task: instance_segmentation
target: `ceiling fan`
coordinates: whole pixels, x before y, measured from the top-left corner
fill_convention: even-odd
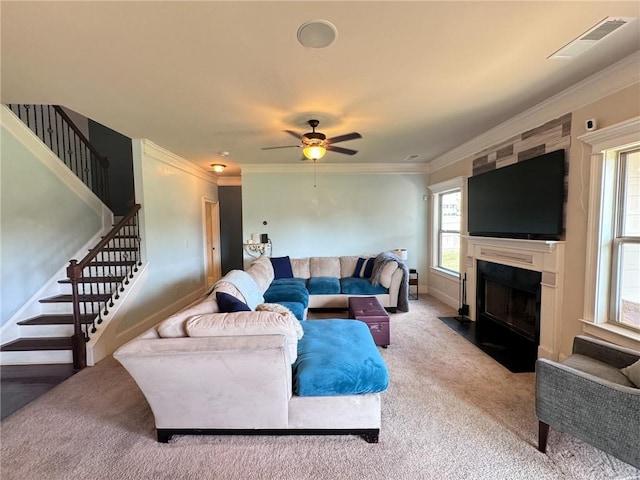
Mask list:
[[[316,127],[320,124],[318,120],[312,119],[307,122],[311,127],[313,131],[302,134],[289,130],[283,130],[300,140],[302,144],[294,145],[279,146],[271,147],[263,147],[262,150],[297,147],[302,148],[305,158],[315,161],[323,157],[327,150],[348,155],[354,155],[358,151],[333,145],[340,142],[362,138],[360,134],[356,132],[341,135],[327,139],[325,134],[315,131]]]

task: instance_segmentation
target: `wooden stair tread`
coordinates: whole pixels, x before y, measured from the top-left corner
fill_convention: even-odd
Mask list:
[[[22,338],[6,343],[0,347],[0,351],[28,351],[59,350],[70,350],[72,347],[72,341],[70,336],[68,337],[54,337],[32,338]]]
[[[73,325],[73,314],[43,314],[18,322],[18,325]],[[91,324],[95,316],[88,315],[81,315],[80,319],[82,324]]]
[[[79,302],[103,302],[111,298],[112,294],[99,293],[101,294],[83,294],[79,295]],[[62,294],[38,300],[41,303],[61,303],[72,302],[72,294]]]
[[[100,251],[103,252],[112,252],[131,251],[137,251],[138,249],[137,247],[133,246],[134,247],[126,246],[122,246],[120,247],[106,247],[101,249]]]

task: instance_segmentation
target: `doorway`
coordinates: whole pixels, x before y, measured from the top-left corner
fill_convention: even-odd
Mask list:
[[[208,288],[221,278],[220,230],[220,225],[219,202],[210,200],[205,198],[203,209],[204,220],[205,254],[205,268],[206,288]]]

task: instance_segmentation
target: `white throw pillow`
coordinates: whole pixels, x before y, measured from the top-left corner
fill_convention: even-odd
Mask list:
[[[636,387],[640,388],[640,359],[634,363],[620,370]]]

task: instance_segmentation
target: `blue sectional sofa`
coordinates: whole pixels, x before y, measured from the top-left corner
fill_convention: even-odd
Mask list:
[[[265,301],[284,304],[295,313],[299,312],[300,305],[290,305],[292,303],[302,304],[304,309],[311,308],[347,308],[349,296],[375,296],[383,307],[391,311],[399,310],[408,311],[408,270],[401,260],[388,251],[375,256],[308,257],[302,258],[277,257],[269,259],[274,269],[274,277],[264,294]],[[250,273],[256,262],[265,262],[267,257],[261,257],[246,270]]]

